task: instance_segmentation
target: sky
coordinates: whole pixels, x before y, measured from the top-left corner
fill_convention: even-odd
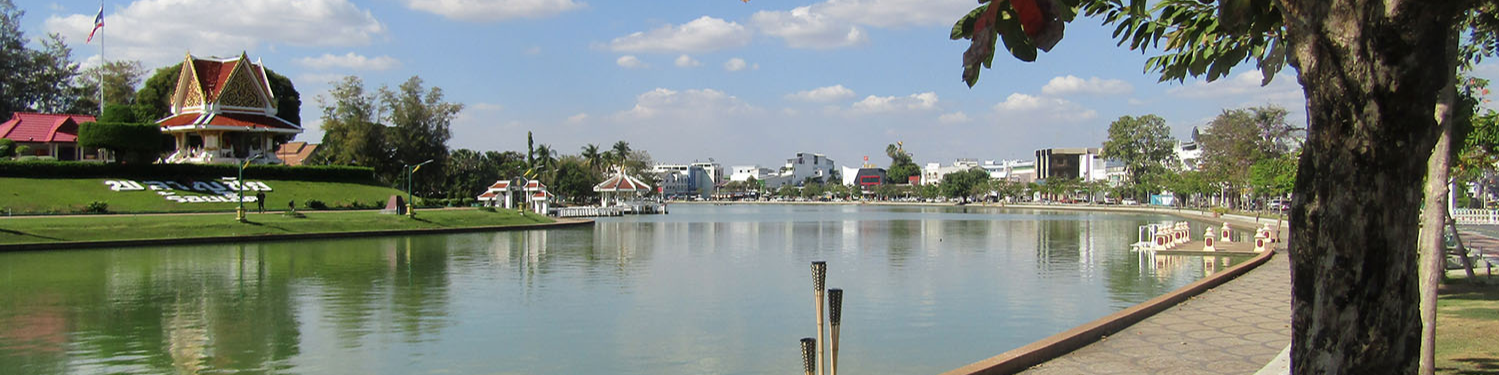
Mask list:
[[[1264,87],[1251,61],[1217,81],[1158,82],[1160,75],[1143,71],[1145,59],[1160,51],[1129,51],[1111,39],[1112,28],[1083,17],[1067,25],[1065,39],[1030,64],[1001,53],[973,89],[961,81],[961,56],[969,43],[948,39],[953,22],[977,5],[974,0],[669,0],[637,1],[557,0],[148,0],[103,2],[106,25],[94,42],[86,43],[99,3],[19,0],[24,33],[33,40],[52,32],[64,36],[83,66],[98,65],[102,41],[105,60],[138,60],[151,70],[181,62],[186,55],[231,57],[243,53],[291,79],[302,96],[303,141],[321,142],[319,98],[342,76],[359,76],[368,88],[398,85],[415,75],[465,108],[453,123],[449,147],[479,150],[526,150],[526,132],[564,154],[577,154],[587,143],[606,148],[623,139],[661,163],[717,162],[723,165],[779,166],[798,152],[822,153],[845,166],[858,166],[866,156],[877,165],[889,164],[885,145],[901,142],[917,163],[951,163],[957,159],[1032,159],[1036,149],[1101,146],[1110,122],[1122,116],[1159,115],[1181,139],[1226,109],[1276,104],[1289,110],[1291,124],[1305,126],[1305,98],[1290,66]],[[1499,78],[1499,66],[1489,62],[1475,69],[1477,77]]]

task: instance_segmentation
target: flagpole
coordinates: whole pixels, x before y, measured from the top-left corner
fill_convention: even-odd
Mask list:
[[[105,107],[104,92],[105,83],[104,80],[104,67],[107,62],[105,59],[104,51],[103,28],[98,26],[96,22],[96,27],[98,30],[101,41],[99,45],[100,53],[100,68],[98,74],[99,108],[99,116],[103,116]],[[99,14],[102,21],[104,5],[104,1],[101,0]]]

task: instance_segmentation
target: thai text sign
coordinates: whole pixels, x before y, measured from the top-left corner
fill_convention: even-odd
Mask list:
[[[270,187],[263,182],[257,181],[247,181],[241,182],[232,178],[226,178],[218,181],[188,181],[184,182],[168,180],[159,181],[155,180],[140,181],[128,180],[105,180],[104,184],[108,185],[111,190],[118,192],[151,190],[169,201],[181,203],[215,203],[238,202],[241,189],[248,192],[273,191]],[[178,195],[178,191],[205,193],[212,195]],[[246,202],[256,202],[258,198],[253,195],[247,195],[242,199]]]

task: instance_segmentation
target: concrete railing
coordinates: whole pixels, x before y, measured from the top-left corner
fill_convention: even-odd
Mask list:
[[[1499,210],[1493,209],[1482,209],[1458,208],[1453,210],[1451,214],[1455,221],[1460,224],[1499,224]]]

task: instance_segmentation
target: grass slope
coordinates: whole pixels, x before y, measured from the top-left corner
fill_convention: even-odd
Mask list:
[[[79,213],[91,202],[98,201],[107,203],[109,212],[126,213],[176,212],[217,212],[234,211],[238,202],[198,203],[182,203],[171,201],[151,190],[137,191],[112,191],[105,178],[51,179],[0,177],[0,215],[8,208],[12,214],[56,214]],[[405,195],[401,191],[387,187],[347,183],[245,179],[249,181],[261,181],[274,190],[267,192],[266,209],[285,209],[290,201],[295,200],[299,208],[305,208],[307,200],[318,199],[331,207],[347,206],[350,202],[359,202],[367,206],[382,206],[391,195]],[[187,196],[193,195],[210,196],[214,194],[176,190],[176,195]],[[257,204],[246,201],[246,208],[254,210]],[[253,196],[255,192],[247,191],[245,196]]]
[[[1499,285],[1460,282],[1443,286],[1439,296],[1438,307],[1436,346],[1436,365],[1438,374],[1499,374]],[[1485,278],[1481,272],[1479,278]]]
[[[453,228],[551,223],[552,219],[543,216],[511,210],[491,212],[474,209],[418,210],[415,219],[369,211],[347,211],[303,212],[306,218],[296,218],[280,213],[252,214],[248,216],[249,223],[237,223],[233,213],[145,215],[111,215],[8,218],[0,219],[0,244],[42,243],[51,242],[154,239],[229,236],[242,236],[386,230]]]

